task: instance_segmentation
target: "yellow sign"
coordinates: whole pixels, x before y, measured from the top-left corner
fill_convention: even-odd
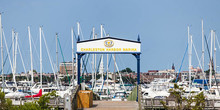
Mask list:
[[[130,51],[135,52],[138,50],[135,48],[81,48],[81,51],[87,52],[85,51],[89,52],[87,51],[97,52],[95,51],[101,52],[105,52],[118,51],[125,52]]]
[[[136,53],[140,52],[140,42],[127,40],[120,39],[108,37],[105,38],[97,39],[85,41],[78,42],[77,45],[77,52],[90,52],[111,53],[111,52],[114,53],[120,52],[123,53],[123,52],[126,53],[133,52],[131,53]]]

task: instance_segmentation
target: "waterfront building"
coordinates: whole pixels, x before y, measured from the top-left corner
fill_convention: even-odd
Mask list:
[[[67,75],[67,73],[70,75],[72,75],[72,71],[74,71],[74,74],[76,74],[75,67],[76,69],[76,63],[74,63],[74,68],[73,70],[73,65],[72,67],[73,63],[71,62],[61,62],[59,66],[60,70],[59,73],[61,75]],[[66,67],[65,68],[65,66],[66,66]]]

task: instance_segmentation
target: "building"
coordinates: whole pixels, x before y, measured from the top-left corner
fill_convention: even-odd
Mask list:
[[[202,72],[202,69],[198,68],[200,67],[194,68],[192,66],[191,71],[191,78],[196,79],[196,78],[199,79],[204,79],[204,76]],[[189,75],[189,71],[181,71],[180,74],[181,81],[185,81],[188,80]]]
[[[171,69],[166,69],[168,70],[150,70],[146,73],[142,73],[140,79],[141,77],[142,82],[146,83],[150,83],[152,81],[156,78],[166,78],[175,77],[177,73],[176,74],[175,70]]]
[[[148,83],[152,82],[155,78],[172,78],[170,77],[175,78],[177,76],[177,72],[175,72],[175,67],[173,62],[171,69],[161,70],[147,70],[149,71],[145,73],[141,73],[140,78],[142,83]]]
[[[76,74],[76,63],[74,63],[74,69],[73,69],[73,65],[72,67],[73,63],[71,62],[62,62],[62,64],[61,62],[59,66],[60,70],[59,72],[61,76],[62,75],[67,75],[68,72],[68,75],[72,75],[72,71],[74,71],[74,74]]]

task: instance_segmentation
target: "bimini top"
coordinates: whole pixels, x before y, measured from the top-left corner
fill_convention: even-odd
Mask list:
[[[102,38],[94,39],[90,40],[78,41],[77,44],[77,53],[122,53],[120,54],[127,53],[125,54],[132,53],[141,53],[141,43],[140,41],[136,41],[124,39],[117,38],[111,37],[106,37]]]

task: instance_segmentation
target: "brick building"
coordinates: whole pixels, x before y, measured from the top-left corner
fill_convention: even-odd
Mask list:
[[[73,65],[72,67],[73,63],[71,62],[62,62],[61,64],[60,62],[59,69],[60,67],[59,73],[62,75],[67,75],[66,71],[66,69],[69,75],[71,74],[72,76],[72,71],[74,70],[74,73],[75,74],[76,74],[76,70],[75,72],[76,68],[76,63],[74,63],[74,65],[74,69],[73,68],[72,69]],[[65,66],[66,66],[66,67],[65,68]]]
[[[142,82],[146,83],[150,83],[152,81],[156,78],[166,78],[175,77],[177,73],[176,74],[175,70],[171,69],[173,70],[150,70],[146,73],[142,73],[140,77]]]

